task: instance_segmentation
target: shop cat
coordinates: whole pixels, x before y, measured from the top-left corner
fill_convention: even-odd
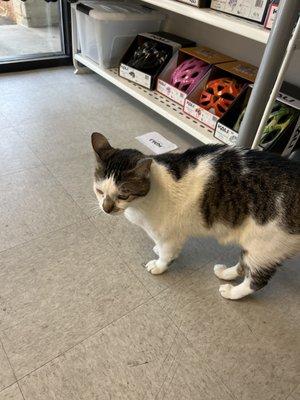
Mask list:
[[[104,136],[98,133],[92,133],[92,144],[97,160],[94,183],[94,190],[101,209],[110,215],[123,213],[128,220],[144,229],[155,243],[154,251],[159,257],[148,262],[146,269],[153,274],[160,274],[166,271],[173,260],[178,257],[181,249],[188,237],[206,235],[215,237],[221,244],[236,243],[242,248],[240,260],[235,266],[216,265],[213,270],[218,278],[230,281],[240,276],[245,278],[239,285],[222,284],[219,290],[222,296],[228,299],[239,299],[264,287],[275,272],[277,267],[286,259],[296,254],[300,249],[300,165],[271,153],[235,148],[219,145],[206,145],[188,150],[181,154],[167,154],[156,156],[147,156],[136,150],[130,149],[119,150],[112,147]]]

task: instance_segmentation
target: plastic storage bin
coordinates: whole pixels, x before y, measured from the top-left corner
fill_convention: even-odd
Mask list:
[[[82,55],[91,59],[105,69],[118,66],[121,58],[131,43],[138,33],[145,32],[158,31],[164,18],[162,14],[147,7],[136,5],[132,5],[125,2],[111,2],[103,1],[99,2],[91,1],[76,4],[76,20],[79,38],[79,42]]]

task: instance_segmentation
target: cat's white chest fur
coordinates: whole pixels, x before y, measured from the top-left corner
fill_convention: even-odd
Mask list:
[[[163,165],[153,163],[151,171],[151,190],[147,196],[132,207],[126,208],[125,215],[129,221],[138,225],[143,228],[156,243],[166,238],[175,237],[184,239],[188,236],[198,235],[203,233],[204,227],[199,207],[203,190],[207,181],[211,175],[212,169],[208,159],[203,159],[195,168],[191,170],[177,183]],[[196,179],[197,185],[194,184]]]

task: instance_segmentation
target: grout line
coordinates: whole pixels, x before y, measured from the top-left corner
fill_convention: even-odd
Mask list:
[[[184,336],[185,340],[186,339],[190,346],[193,352],[196,356],[199,361],[201,361],[197,350],[193,345],[186,335],[186,334],[177,324],[163,308],[156,298],[158,296],[155,296],[154,300],[167,317],[171,320],[178,330],[179,333]],[[209,364],[209,367],[215,374],[220,380],[225,387],[226,387],[230,394],[232,398],[232,400],[238,400],[231,389],[226,383],[221,376],[217,373],[213,367]],[[157,395],[158,397],[159,392],[162,390],[163,386],[164,385],[162,385]]]
[[[173,319],[166,311],[162,306],[157,300],[157,298],[160,294],[160,293],[153,298],[153,299],[160,308],[170,320],[171,320],[178,330],[185,338],[189,344],[196,356],[199,361],[200,361],[199,354],[198,356],[198,351],[193,345],[186,335],[186,334],[178,324]],[[215,370],[210,364],[209,367],[216,375],[227,389],[229,392],[233,400],[238,400],[235,395],[231,389],[222,378]],[[210,264],[213,260],[212,258],[208,263],[204,264],[206,265]],[[195,271],[191,273],[193,274],[198,271]],[[160,390],[160,392],[162,388],[161,386]],[[179,281],[182,282],[182,281],[183,280]]]
[[[83,218],[83,219],[76,221],[78,222],[73,222],[70,224],[64,226],[57,229],[52,230],[41,234],[24,242],[20,243],[6,249],[0,251],[0,255],[3,255],[1,254],[17,248],[21,248],[25,246],[30,243],[42,238],[50,234],[56,233],[65,229],[72,226],[79,225],[80,223],[88,221],[88,218]]]
[[[156,395],[154,400],[158,400],[157,399],[163,388],[168,377],[168,374],[169,372],[172,368],[175,362],[175,356],[173,360],[170,365],[170,366],[165,374],[165,378],[159,388]],[[178,337],[180,330],[177,330],[176,334],[170,346],[164,359],[162,363],[162,368],[168,356],[169,356],[173,346]],[[178,347],[176,354],[176,357],[179,351],[179,349]],[[176,371],[176,369],[174,374],[175,376]]]
[[[1,173],[0,178],[5,177],[12,175],[18,174],[24,172],[33,170],[44,167],[41,165],[35,165],[37,166],[33,166],[26,168],[20,169],[9,172],[3,173]]]
[[[0,340],[0,344],[6,357],[12,372],[15,379],[15,381],[13,383],[2,390],[0,392],[12,386],[17,383],[18,386],[22,396],[23,400],[25,400],[25,398],[18,382],[17,377],[15,373],[15,371],[9,358],[3,343],[1,339]]]
[[[117,322],[123,318],[124,318],[137,309],[142,306],[153,300],[152,298],[148,298],[148,299],[144,301],[140,304],[136,306],[119,317],[111,321],[86,337],[68,348],[60,353],[54,357],[50,359],[41,365],[34,369],[17,379],[17,383],[33,373],[39,370],[47,365],[51,363],[60,357],[66,354],[72,350],[86,341],[92,338],[98,334],[103,330],[107,328],[111,325]]]
[[[58,186],[62,188],[64,192],[71,201],[79,208],[81,213],[85,215],[86,215],[83,211],[81,207],[79,207],[77,203],[69,193],[63,185],[52,172],[49,168],[47,164],[42,160],[30,145],[31,144],[27,144],[29,148],[41,163],[43,167],[47,170],[50,175],[54,180]]]
[[[24,400],[25,400],[25,397],[21,388],[19,381],[17,381],[17,384],[23,399]]]
[[[300,384],[298,385],[297,383],[296,386],[292,389],[291,393],[290,391],[289,393],[285,399],[286,400],[288,400],[291,395],[292,397],[292,399],[290,400],[293,400],[294,399],[293,394],[298,387],[299,386],[300,386]]]
[[[109,240],[108,240],[98,227],[93,221],[93,217],[89,217],[89,220],[93,225],[96,229],[99,234],[105,239],[112,250],[121,260],[123,264],[127,267],[127,269],[136,279],[143,287],[147,292],[150,295],[151,299],[154,299],[154,297],[152,293],[150,291],[145,285],[143,281],[137,276],[129,266],[129,264],[125,261],[127,260],[123,260],[120,253],[116,251],[116,250]]]

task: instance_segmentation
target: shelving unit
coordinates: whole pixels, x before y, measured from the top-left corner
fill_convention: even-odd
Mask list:
[[[261,25],[233,16],[218,12],[214,10],[206,8],[198,8],[172,0],[140,0],[143,2],[162,9],[177,13],[190,18],[219,28],[228,31],[264,44],[266,44],[268,40],[270,31],[266,29]]]
[[[213,130],[212,130],[183,113],[181,106],[155,91],[151,91],[140,86],[123,78],[119,77],[117,68],[111,69],[102,69],[93,61],[79,54],[75,54],[75,59],[79,62],[115,85],[156,112],[161,115],[193,136],[203,143],[219,143],[218,139],[213,137]]]
[[[264,110],[271,102],[270,96],[278,74],[283,65],[287,65],[286,50],[292,34],[293,29],[300,13],[300,5],[299,0],[285,0],[279,12],[275,26],[271,33],[260,25],[229,15],[209,9],[201,9],[173,0],[139,0],[154,7],[178,14],[217,28],[254,41],[258,44],[266,44],[265,50],[244,119],[240,130],[238,145],[242,146],[251,147],[259,126]],[[218,139],[214,138],[212,130],[184,113],[181,106],[163,96],[155,91],[150,91],[136,84],[119,77],[117,69],[104,69],[94,62],[77,51],[78,47],[78,36],[76,27],[75,4],[72,4],[71,12],[72,22],[73,62],[77,73],[85,72],[88,68],[101,76],[173,123],[203,143],[219,143]],[[280,75],[284,75],[283,69]]]

